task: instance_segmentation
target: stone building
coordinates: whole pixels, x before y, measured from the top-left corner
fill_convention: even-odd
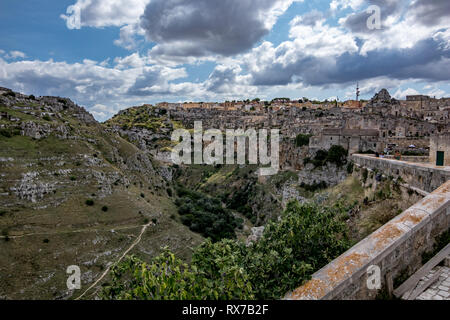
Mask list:
[[[424,95],[408,95],[410,96],[406,96],[406,100],[409,101],[426,101],[432,99],[428,96]]]
[[[379,131],[372,129],[323,129],[321,135],[316,137],[311,138],[310,148],[317,149],[324,149],[328,150],[332,145],[339,145],[348,150],[350,154],[369,151],[380,152],[383,150],[383,146],[379,140]]]
[[[450,166],[450,132],[445,133],[432,136],[430,142],[430,155],[431,163],[435,165],[442,166]]]

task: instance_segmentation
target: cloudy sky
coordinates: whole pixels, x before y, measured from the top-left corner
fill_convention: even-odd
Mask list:
[[[198,101],[218,101],[253,98],[270,99],[277,97],[328,99],[337,97],[341,100],[352,99],[358,81],[364,98],[369,98],[378,90],[385,87],[398,99],[408,94],[421,93],[439,97],[450,95],[450,0],[444,0],[132,0],[0,0],[0,86],[35,95],[55,95],[69,97],[91,111],[98,120],[105,120],[123,108],[144,103]],[[381,25],[377,25],[377,7]]]

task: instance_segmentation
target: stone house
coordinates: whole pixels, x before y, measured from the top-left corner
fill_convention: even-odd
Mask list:
[[[382,144],[379,140],[379,130],[369,129],[323,129],[321,135],[316,137],[311,138],[310,148],[319,149],[324,149],[328,150],[332,145],[339,145],[350,151],[349,154],[364,152],[371,150],[377,152],[381,152],[383,148]]]
[[[448,133],[444,133],[432,136],[430,140],[430,160],[433,165],[444,166],[450,166],[450,132],[446,132]]]

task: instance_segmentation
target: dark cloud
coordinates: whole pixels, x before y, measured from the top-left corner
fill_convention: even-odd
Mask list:
[[[367,22],[372,13],[371,13],[364,10],[359,12],[351,14],[348,16],[344,24],[344,26],[354,33],[367,33],[380,32],[380,30],[374,29],[372,30],[367,27]],[[370,0],[366,2],[368,6],[375,5],[381,8],[381,19],[382,25],[385,20],[389,17],[398,14],[402,9],[405,5],[405,0]]]
[[[346,53],[336,58],[322,58],[309,56],[301,57],[293,63],[285,64],[276,63],[269,65],[260,72],[252,74],[254,85],[285,85],[296,81],[300,81],[308,85],[326,86],[332,84],[341,84],[383,76],[401,80],[406,79],[423,79],[432,82],[450,80],[450,50],[443,50],[440,42],[432,38],[418,42],[412,49],[378,50],[369,52],[366,56],[355,54]]]
[[[418,0],[412,5],[411,10],[414,16],[415,20],[425,25],[430,26],[438,24],[445,19],[450,20],[450,0]]]
[[[249,49],[265,35],[270,31],[266,21],[274,18],[273,8],[278,8],[282,5],[289,5],[293,0],[243,0],[235,1],[213,0],[152,0],[147,6],[144,14],[141,18],[141,27],[145,30],[148,39],[158,44],[153,51],[154,55],[191,56],[198,57],[213,54],[228,56],[242,52]]]

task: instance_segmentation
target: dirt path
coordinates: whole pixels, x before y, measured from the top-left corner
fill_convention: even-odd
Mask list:
[[[55,235],[66,234],[75,233],[96,232],[111,232],[112,230],[116,231],[127,230],[137,228],[140,226],[138,225],[134,225],[136,226],[127,226],[119,227],[111,229],[84,229],[72,230],[55,232],[41,233],[30,233],[21,235],[13,236],[0,236],[0,239],[3,239],[7,237],[10,239],[17,239],[32,236],[46,236]]]
[[[82,298],[86,293],[97,285],[109,272],[112,266],[120,262],[142,239],[142,236],[145,232],[147,228],[154,224],[151,222],[145,225],[144,225],[139,235],[136,239],[131,245],[122,255],[115,263],[110,264],[110,265],[102,275],[86,290],[77,298],[74,300],[78,300]]]

